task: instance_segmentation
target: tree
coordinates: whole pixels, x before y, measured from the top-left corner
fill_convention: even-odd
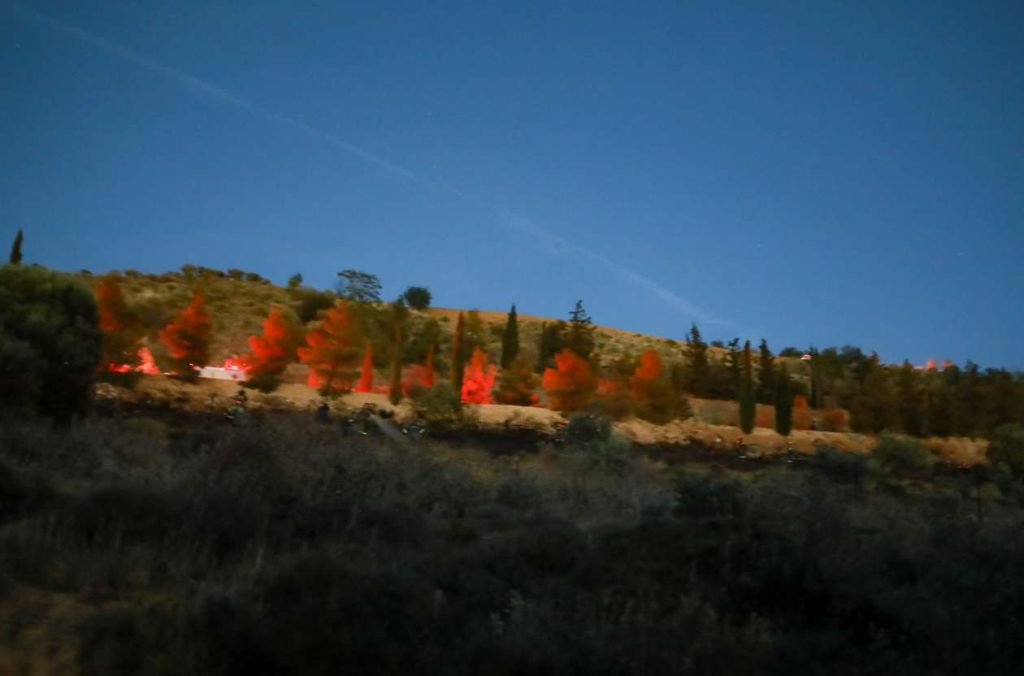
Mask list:
[[[688,390],[695,396],[702,397],[707,395],[709,376],[709,367],[707,353],[707,345],[703,340],[695,322],[691,327],[687,341]]]
[[[389,398],[392,404],[397,405],[401,398],[402,363],[406,334],[406,325],[410,311],[400,299],[399,300],[391,303],[387,317],[387,321],[391,343],[390,377]]]
[[[776,391],[774,395],[776,431],[783,436],[788,436],[792,430],[793,410],[793,394],[786,364],[782,363],[776,381]]]
[[[740,348],[740,339],[737,337],[729,341],[727,345],[728,352],[726,356],[725,361],[729,384],[727,398],[735,398],[738,394],[742,377],[742,352]]]
[[[339,279],[337,285],[338,296],[348,301],[359,302],[380,302],[381,283],[376,275],[353,269],[345,269],[338,273]]]
[[[461,393],[464,370],[464,333],[465,329],[463,313],[460,312],[458,316],[452,342],[451,359],[451,375],[450,379],[453,387],[456,393]]]
[[[89,408],[96,369],[102,355],[102,335],[99,325],[99,314],[91,290],[84,284],[70,276],[36,266],[7,265],[0,268],[0,402],[7,406],[27,408],[65,423]]]
[[[916,371],[909,361],[904,360],[897,377],[897,391],[900,408],[901,428],[907,435],[920,436],[923,432],[923,402]]]
[[[1003,467],[1013,476],[1024,480],[1024,428],[1019,424],[1003,424],[995,430],[986,452],[988,458],[994,467]]]
[[[491,404],[491,392],[498,372],[494,365],[489,365],[486,353],[478,346],[474,348],[469,364],[465,367],[460,400],[465,403],[480,404]]]
[[[12,265],[19,265],[22,260],[22,253],[23,233],[21,229],[19,229],[14,240],[13,241],[9,257],[9,263]]]
[[[502,336],[502,347],[500,361],[501,368],[506,369],[518,355],[519,351],[519,334],[516,307],[513,303],[508,314],[505,327]]]
[[[300,288],[303,283],[303,277],[301,273],[297,273],[288,278],[287,287],[289,290],[296,289]]]
[[[102,354],[99,366],[101,370],[107,370],[124,367],[135,369],[140,363],[139,349],[146,332],[146,328],[139,314],[129,308],[124,298],[118,279],[115,275],[108,275],[100,280],[95,289],[95,298],[99,314],[99,326],[103,333]]]
[[[877,461],[881,468],[899,478],[906,478],[923,474],[929,471],[935,463],[935,457],[924,443],[918,439],[883,434],[875,447],[871,452],[871,456]]]
[[[776,390],[774,367],[774,359],[766,340],[762,338],[759,346],[758,371],[757,401],[764,404],[773,404]]]
[[[308,332],[305,338],[306,345],[298,349],[299,358],[310,367],[309,385],[320,388],[324,394],[349,390],[355,377],[357,365],[364,340],[361,329],[347,302],[341,299],[331,309],[326,312],[320,325]]]
[[[752,364],[750,342],[746,341],[744,345],[742,360],[742,376],[739,394],[739,406],[740,426],[744,433],[748,434],[753,431],[756,412],[756,402],[752,371]]]
[[[194,292],[189,304],[168,324],[159,332],[159,338],[168,349],[174,362],[175,370],[180,377],[193,380],[199,376],[196,367],[206,366],[210,359],[209,349],[212,326],[211,319],[205,308],[205,296],[202,288],[197,288]]]
[[[301,338],[300,330],[295,319],[289,316],[279,307],[273,306],[262,323],[262,335],[249,337],[250,352],[242,360],[248,371],[249,379],[246,384],[264,391],[272,391],[280,385],[282,375],[290,363],[295,360],[296,350]]]
[[[685,398],[676,395],[670,383],[662,376],[661,359],[657,351],[649,348],[642,353],[636,368],[629,380],[629,389],[636,402],[637,416],[660,425],[666,423],[688,408]]]
[[[565,335],[567,327],[564,321],[559,320],[553,323],[542,323],[538,341],[538,358],[536,369],[537,373],[543,373],[546,368],[554,365],[553,357],[565,347]]]
[[[432,301],[432,296],[430,292],[426,287],[416,286],[411,286],[406,289],[401,298],[410,308],[421,311],[426,310],[430,305]]]
[[[873,354],[869,361],[858,364],[862,375],[859,395],[855,396],[851,405],[851,426],[857,432],[878,433],[884,430],[898,429],[900,408],[891,384],[888,369],[882,365],[877,355]]]
[[[510,405],[531,406],[538,404],[538,398],[535,392],[538,383],[538,379],[528,358],[521,354],[515,357],[509,365],[500,371],[494,393],[494,398],[497,403]]]
[[[588,403],[596,389],[596,381],[589,362],[568,349],[564,349],[555,355],[556,368],[545,369],[542,379],[542,384],[547,396],[550,407],[560,411],[573,411],[578,410]]]
[[[366,393],[373,391],[374,370],[373,365],[373,345],[371,341],[366,341],[363,357],[359,380],[353,391]]]
[[[595,330],[596,330],[589,315],[585,311],[582,300],[578,300],[574,308],[570,313],[570,321],[565,335],[564,346],[583,359],[589,359],[595,347]]]

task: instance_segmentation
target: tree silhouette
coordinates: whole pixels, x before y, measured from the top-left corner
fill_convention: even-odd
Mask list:
[[[505,368],[499,373],[497,385],[494,390],[494,398],[498,403],[511,405],[530,406],[536,405],[539,401],[538,397],[535,391],[539,380],[529,359],[524,355],[520,354]]]
[[[744,345],[742,360],[742,376],[739,394],[739,408],[740,426],[744,433],[748,434],[753,431],[756,412],[756,403],[752,371],[752,364],[750,342],[746,341]]]
[[[584,309],[582,300],[578,300],[574,308],[570,313],[570,319],[564,340],[564,347],[570,350],[583,359],[589,359],[595,347],[595,328],[591,318]]]
[[[792,430],[793,394],[787,368],[783,362],[777,375],[776,386],[776,392],[774,397],[775,405],[775,427],[777,432],[784,436],[788,436]]]
[[[508,314],[505,328],[502,335],[502,348],[500,362],[501,368],[506,369],[519,353],[519,334],[516,308],[513,303]]]
[[[19,265],[22,260],[22,253],[23,233],[21,229],[19,229],[16,234],[15,238],[13,241],[9,257],[9,263],[13,265]]]
[[[381,283],[376,275],[353,269],[345,269],[338,273],[337,291],[339,296],[345,300],[357,302],[380,302]]]

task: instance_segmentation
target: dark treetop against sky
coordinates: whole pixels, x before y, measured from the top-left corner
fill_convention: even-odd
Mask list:
[[[167,271],[186,263],[257,271],[280,283],[298,271],[315,287],[331,286],[339,269],[356,268],[379,274],[389,298],[413,283],[430,287],[438,305],[503,309],[513,302],[525,313],[563,317],[580,297],[598,323],[680,338],[695,320],[707,338],[767,338],[773,347],[851,343],[877,350],[885,361],[971,358],[986,366],[1024,367],[1024,38],[1024,2],[909,2],[407,2],[8,2],[0,0],[0,233],[5,248],[19,226],[26,230],[25,260],[63,269]]]

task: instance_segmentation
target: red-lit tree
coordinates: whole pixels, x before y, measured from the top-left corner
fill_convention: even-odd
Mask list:
[[[372,392],[374,375],[373,370],[373,349],[372,342],[367,341],[364,351],[362,364],[360,372],[360,377],[355,389],[356,392]]]
[[[661,375],[661,362],[659,354],[653,349],[649,348],[640,355],[639,362],[629,382],[630,390],[637,400],[642,403],[649,400],[653,383],[657,382]]]
[[[279,307],[273,306],[263,321],[263,331],[261,336],[249,336],[249,341],[251,352],[241,360],[249,375],[249,382],[252,386],[269,391],[275,389],[280,383],[281,375],[296,356],[296,351],[301,335],[296,322],[288,318]]]
[[[596,381],[589,362],[566,348],[555,355],[556,368],[548,368],[544,371],[542,382],[550,407],[560,411],[573,411],[578,410],[587,404],[593,395],[596,388]]]
[[[100,370],[123,371],[136,370],[141,363],[140,352],[142,341],[145,334],[145,327],[139,315],[128,307],[117,278],[113,276],[106,276],[94,288],[99,315],[99,322],[103,337]]]
[[[497,384],[493,392],[495,401],[502,404],[526,406],[533,406],[539,404],[539,399],[535,391],[538,381],[531,362],[524,354],[518,354],[509,365],[501,370],[499,374]]]
[[[470,362],[466,367],[462,381],[461,401],[465,403],[480,404],[492,404],[491,393],[496,377],[496,367],[487,363],[487,355],[478,345],[473,351]]]
[[[209,348],[212,325],[211,319],[205,308],[205,297],[202,289],[196,289],[190,302],[175,318],[160,331],[159,338],[168,349],[174,362],[176,372],[180,377],[193,378],[199,376],[196,368],[206,365],[209,360]]]
[[[298,348],[298,354],[301,361],[310,367],[309,384],[322,390],[325,394],[334,392],[350,390],[357,371],[356,367],[359,362],[361,347],[364,343],[362,332],[346,301],[340,300],[330,309],[326,311],[319,326],[308,332],[305,338],[306,345]]]
[[[428,389],[434,386],[434,354],[435,348],[432,344],[428,349],[425,364],[414,364],[408,367],[405,371],[402,383],[402,388],[403,394],[408,395],[416,389]]]

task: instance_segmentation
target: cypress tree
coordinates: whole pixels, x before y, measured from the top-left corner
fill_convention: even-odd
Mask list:
[[[752,369],[752,364],[750,342],[746,341],[744,346],[742,362],[742,377],[739,394],[739,407],[740,425],[743,432],[747,434],[753,431],[756,411],[756,403]]]
[[[725,363],[728,380],[727,392],[725,398],[732,398],[737,397],[742,377],[741,352],[739,342],[739,338],[734,338],[727,343],[728,353],[725,359]]]
[[[765,339],[762,338],[759,347],[759,362],[757,396],[757,401],[764,404],[769,404],[773,403],[776,390],[773,356]]]
[[[792,428],[792,412],[793,396],[789,377],[786,365],[782,363],[777,377],[775,399],[775,413],[776,431],[783,436],[788,436]]]
[[[452,343],[451,364],[451,383],[456,393],[460,395],[462,389],[464,370],[464,317],[461,311],[458,316]]]
[[[707,395],[709,376],[709,367],[707,353],[707,344],[703,341],[698,327],[693,323],[687,341],[687,359],[689,372],[688,379],[688,389],[694,396],[702,397]]]
[[[519,334],[516,307],[513,304],[507,318],[506,325],[502,337],[502,348],[500,362],[501,368],[506,369],[517,356],[519,352]]]
[[[23,233],[21,229],[19,229],[13,242],[12,245],[9,257],[9,263],[13,265],[17,265],[21,263],[22,259],[22,253],[21,251],[23,239]]]

